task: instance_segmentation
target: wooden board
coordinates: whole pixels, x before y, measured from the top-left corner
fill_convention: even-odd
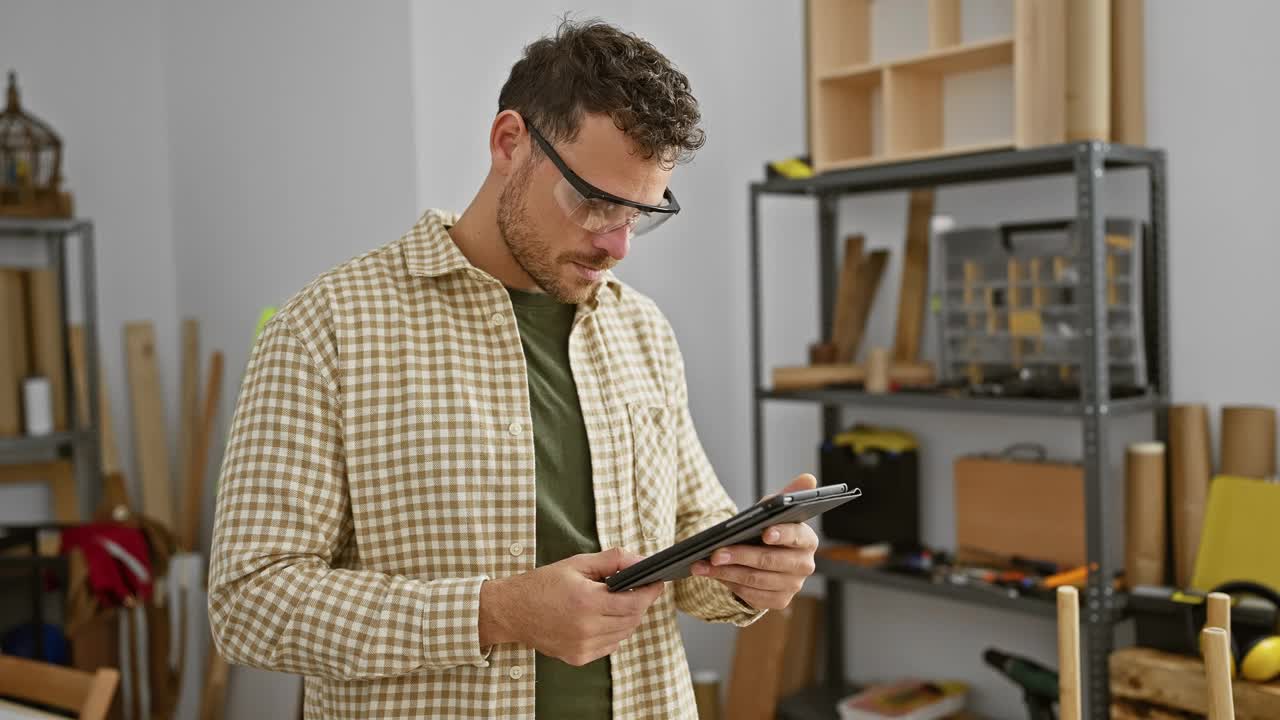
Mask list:
[[[1111,73],[1110,50],[1110,25],[1111,19],[1110,0],[1071,0],[1067,4],[1067,90],[1066,99],[1067,121],[1066,135],[1068,141],[1087,140],[1109,140],[1111,136],[1110,125]]]
[[[0,348],[0,437],[21,435],[24,430],[21,403],[21,384],[25,373],[13,346],[6,342],[6,347]],[[0,268],[0,337],[17,344],[20,338],[25,338],[25,329],[19,309],[13,305],[21,298],[21,280],[18,271]]]
[[[210,638],[207,664],[201,699],[199,720],[223,720],[225,713],[225,706],[227,690],[227,682],[229,674],[229,665],[217,651],[212,638]]]
[[[102,470],[105,475],[119,474],[121,470],[120,456],[110,409],[107,385],[105,381],[105,370],[99,365],[99,416]],[[78,422],[82,427],[89,423],[89,407],[85,339],[82,325],[72,325],[69,334],[69,346],[75,387]]]
[[[906,246],[903,262],[895,340],[892,359],[896,363],[910,363],[918,360],[927,303],[930,234],[934,203],[934,191],[930,189],[910,191],[907,216]]]
[[[1116,650],[1110,657],[1110,688],[1114,698],[1146,702],[1178,710],[1204,714],[1208,711],[1208,690],[1203,663],[1198,658],[1165,653],[1150,649],[1133,647]],[[1261,684],[1237,679],[1232,686],[1236,716],[1240,720],[1273,720],[1280,717],[1280,682]]]
[[[51,390],[53,426],[56,431],[68,430],[67,403],[67,373],[60,285],[55,271],[40,269],[28,272],[27,301],[30,312],[32,374],[46,377],[49,381]]]
[[[769,612],[751,625],[738,630],[728,688],[724,717],[736,720],[773,720],[780,695],[783,654],[787,639],[791,608]]]
[[[155,344],[154,328],[150,322],[128,323],[125,327],[125,337],[138,473],[142,490],[142,511],[168,528],[173,528],[174,508],[172,497],[172,479],[167,443],[167,430]]]
[[[783,655],[779,693],[784,697],[817,684],[817,665],[818,639],[821,635],[823,601],[820,597],[802,594],[794,596],[789,606],[791,613]]]
[[[1015,142],[1021,148],[1064,142],[1066,135],[1066,15],[1065,0],[1015,0]]]
[[[211,357],[208,379],[204,396],[199,428],[193,439],[194,445],[191,461],[191,472],[184,491],[184,515],[182,547],[192,552],[199,546],[203,505],[204,488],[209,449],[213,434],[220,397],[223,368],[223,355],[219,352],[214,352]]]
[[[837,359],[850,363],[856,359],[878,288],[889,257],[889,250],[879,249],[867,254],[859,265],[855,281],[855,291],[851,309],[852,329],[849,340],[849,349],[846,357]]]
[[[832,325],[829,338],[836,349],[836,362],[851,362],[852,358],[850,342],[853,331],[852,311],[857,287],[856,283],[858,268],[862,261],[865,238],[860,234],[846,236],[840,274],[838,278],[832,317]]]
[[[1111,0],[1111,138],[1116,142],[1137,145],[1146,145],[1145,83],[1145,25],[1144,0]]]
[[[864,383],[866,376],[866,365],[844,364],[824,365],[778,367],[774,368],[772,374],[772,389],[776,391],[793,391],[818,389],[831,385]],[[915,363],[894,363],[889,366],[889,380],[893,383],[906,386],[919,386],[932,384],[936,379],[933,364],[925,362]]]

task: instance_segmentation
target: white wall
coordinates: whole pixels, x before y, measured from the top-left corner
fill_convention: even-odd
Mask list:
[[[76,216],[92,219],[95,227],[100,350],[121,458],[133,498],[138,498],[123,340],[123,323],[138,320],[154,322],[163,391],[169,417],[176,417],[178,404],[178,318],[174,300],[177,294],[171,224],[172,200],[167,142],[168,129],[164,93],[161,1],[127,0],[110,4],[0,0],[0,71],[17,70],[24,109],[49,123],[61,136],[64,146],[63,176],[66,188],[74,195]],[[43,488],[0,487],[0,522],[24,522],[51,517]],[[75,322],[81,317],[77,282],[69,309]]]

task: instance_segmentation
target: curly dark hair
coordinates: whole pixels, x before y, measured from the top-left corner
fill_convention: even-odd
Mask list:
[[[499,95],[499,111],[516,110],[552,142],[571,142],[576,138],[583,113],[607,113],[618,127],[635,143],[645,160],[656,156],[666,167],[689,161],[705,141],[705,132],[698,127],[701,117],[697,100],[691,95],[688,78],[650,43],[598,19],[576,22],[565,16],[553,36],[540,38],[526,47],[522,58],[516,62]]]

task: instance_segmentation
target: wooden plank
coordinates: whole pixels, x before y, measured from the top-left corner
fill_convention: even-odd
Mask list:
[[[727,696],[725,717],[737,720],[773,720],[780,695],[782,661],[792,612],[790,608],[768,612],[751,625],[738,630]]]
[[[210,639],[205,678],[202,693],[199,719],[204,720],[223,720],[225,713],[225,706],[229,665],[218,652],[212,639]]]
[[[1067,88],[1066,101],[1067,119],[1066,136],[1068,141],[1085,140],[1107,140],[1111,137],[1110,125],[1111,73],[1110,50],[1110,0],[1071,0],[1067,4]]]
[[[201,520],[203,516],[203,502],[205,478],[208,462],[208,454],[219,406],[223,368],[223,356],[221,352],[214,352],[211,357],[199,429],[195,436],[190,475],[184,493],[185,508],[184,533],[182,537],[183,547],[194,552],[198,547],[201,536]]]
[[[929,45],[931,49],[939,49],[960,44],[961,40],[961,5],[960,0],[930,0],[928,12],[929,34]]]
[[[1144,0],[1111,0],[1111,138],[1115,142],[1137,145],[1146,144],[1145,41],[1145,23]]]
[[[817,684],[816,660],[818,647],[818,638],[821,634],[823,602],[820,597],[802,594],[794,597],[790,604],[791,615],[784,649],[779,692],[784,697]]]
[[[1078,590],[1074,587],[1058,587],[1057,595],[1058,650],[1059,666],[1059,720],[1082,720],[1080,637],[1080,624]]]
[[[1208,710],[1208,690],[1204,665],[1198,658],[1166,653],[1146,648],[1131,647],[1114,651],[1110,658],[1110,686],[1113,697],[1149,703],[1173,709],[1205,715]],[[1273,720],[1280,717],[1280,682],[1258,683],[1237,679],[1232,686],[1236,717],[1240,720]]]
[[[60,287],[55,270],[37,269],[28,273],[27,298],[30,314],[32,374],[46,377],[50,381],[54,427],[58,431],[68,430],[67,403],[67,373],[64,334],[66,330],[63,323]]]
[[[866,365],[850,364],[830,364],[803,366],[777,367],[772,370],[772,389],[776,391],[793,391],[818,389],[831,385],[857,384],[866,381]],[[892,363],[889,368],[889,380],[897,385],[912,386],[929,385],[935,381],[935,373],[933,363],[923,362],[913,363]]]
[[[856,359],[878,288],[889,257],[889,250],[877,249],[866,255],[858,267],[855,282],[855,292],[851,309],[852,329],[850,333],[848,355],[842,361],[851,362]]]
[[[182,324],[182,377],[179,428],[180,434],[178,459],[180,475],[184,486],[184,512],[180,518],[180,527],[175,529],[182,538],[196,533],[187,527],[191,522],[200,523],[190,513],[193,504],[185,497],[191,493],[195,436],[198,431],[200,410],[199,387],[199,323],[195,318],[186,318]],[[190,549],[190,545],[183,544],[183,548]]]
[[[25,374],[25,321],[21,307],[22,295],[22,283],[19,271],[0,267],[0,336],[7,340],[6,347],[0,348],[0,436],[17,436],[24,432],[21,401],[21,385]]]
[[[853,329],[852,313],[855,294],[858,268],[862,260],[865,239],[861,234],[846,236],[840,274],[838,278],[829,339],[836,349],[836,362],[851,362],[852,356],[850,341]]]
[[[121,463],[109,403],[109,397],[104,368],[99,364],[99,415],[102,471],[104,475],[121,474]],[[81,427],[86,426],[89,421],[88,392],[85,339],[82,325],[72,325],[69,334],[69,346],[75,387],[78,422]]]
[[[125,325],[125,337],[132,410],[135,445],[142,491],[142,511],[168,528],[173,528],[174,510],[171,487],[172,483],[160,379],[156,355],[154,328],[150,322],[136,322]]]
[[[1066,17],[1065,0],[1015,0],[1015,144],[1021,148],[1064,142],[1066,135]]]
[[[898,363],[910,363],[918,360],[927,303],[930,231],[934,205],[934,191],[929,189],[911,191],[909,197],[906,230],[906,247],[903,262],[895,340],[893,350],[893,362]]]

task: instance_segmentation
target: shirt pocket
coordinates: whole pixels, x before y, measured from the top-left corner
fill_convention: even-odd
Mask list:
[[[642,541],[643,554],[647,555],[667,547],[674,541],[677,485],[677,473],[675,411],[669,406],[635,402],[627,404],[632,436],[632,462],[635,509]]]

